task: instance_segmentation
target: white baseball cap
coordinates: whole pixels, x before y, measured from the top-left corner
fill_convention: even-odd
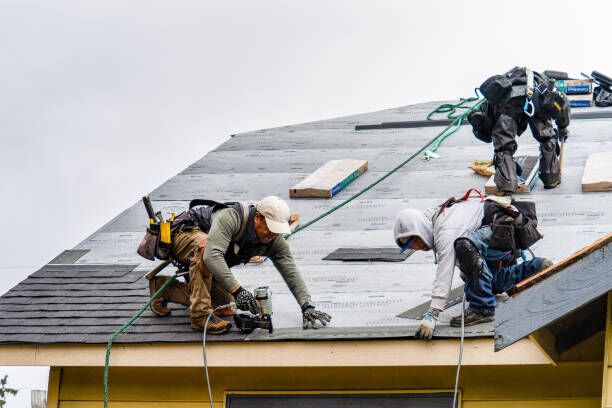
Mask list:
[[[256,206],[256,210],[263,215],[269,230],[274,233],[282,234],[290,234],[291,232],[289,225],[290,211],[286,202],[280,198],[275,196],[268,196],[259,201]]]

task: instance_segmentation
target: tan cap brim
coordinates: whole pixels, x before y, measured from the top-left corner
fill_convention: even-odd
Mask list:
[[[281,222],[275,221],[271,219],[268,217],[264,217],[269,230],[274,233],[281,234],[290,234],[291,232],[288,222]]]

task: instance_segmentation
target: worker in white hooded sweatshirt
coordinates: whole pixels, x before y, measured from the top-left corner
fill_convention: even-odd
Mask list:
[[[469,198],[470,192],[461,200],[453,202],[450,206],[443,205],[425,210],[409,209],[402,210],[395,219],[394,232],[395,243],[403,250],[433,250],[437,267],[433,284],[430,308],[421,321],[415,336],[428,340],[432,338],[440,312],[444,310],[451,288],[455,266],[458,260],[462,278],[466,283],[465,288],[466,296],[469,306],[464,315],[465,325],[472,325],[494,320],[495,293],[502,293],[518,282],[550,265],[550,261],[543,258],[536,258],[517,264],[516,254],[490,249],[488,243],[491,233],[491,226],[481,226],[484,213],[484,197]],[[461,325],[461,315],[450,320],[453,326]]]

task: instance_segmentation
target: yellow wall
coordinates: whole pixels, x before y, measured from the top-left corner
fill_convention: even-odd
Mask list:
[[[606,322],[606,341],[604,357],[603,371],[603,387],[601,408],[612,408],[612,292],[608,292],[608,306]]]
[[[540,408],[601,407],[601,363],[561,363],[558,367],[537,365],[529,366],[473,366],[462,368],[461,385],[464,408],[494,408],[527,407]],[[223,399],[226,391],[389,390],[450,390],[454,387],[455,366],[440,367],[391,367],[270,368],[214,368],[210,369],[215,407],[223,408]],[[206,387],[203,378],[203,370],[196,368],[110,368],[110,408],[176,407],[181,408],[207,407]],[[49,390],[59,389],[57,394],[49,393],[49,407],[68,408],[100,408],[103,397],[102,368],[90,367],[68,367],[60,370],[54,368],[50,377]]]

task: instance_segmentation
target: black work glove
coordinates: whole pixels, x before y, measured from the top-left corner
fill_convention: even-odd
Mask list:
[[[317,326],[316,321],[318,320],[322,326],[326,326],[331,320],[331,316],[327,313],[316,310],[314,305],[309,302],[307,302],[301,307],[303,316],[303,328],[306,329],[310,328],[317,329],[321,326]]]
[[[255,315],[259,313],[259,309],[257,305],[256,301],[253,295],[248,291],[241,287],[232,294],[234,295],[237,308],[244,311],[248,311]]]

